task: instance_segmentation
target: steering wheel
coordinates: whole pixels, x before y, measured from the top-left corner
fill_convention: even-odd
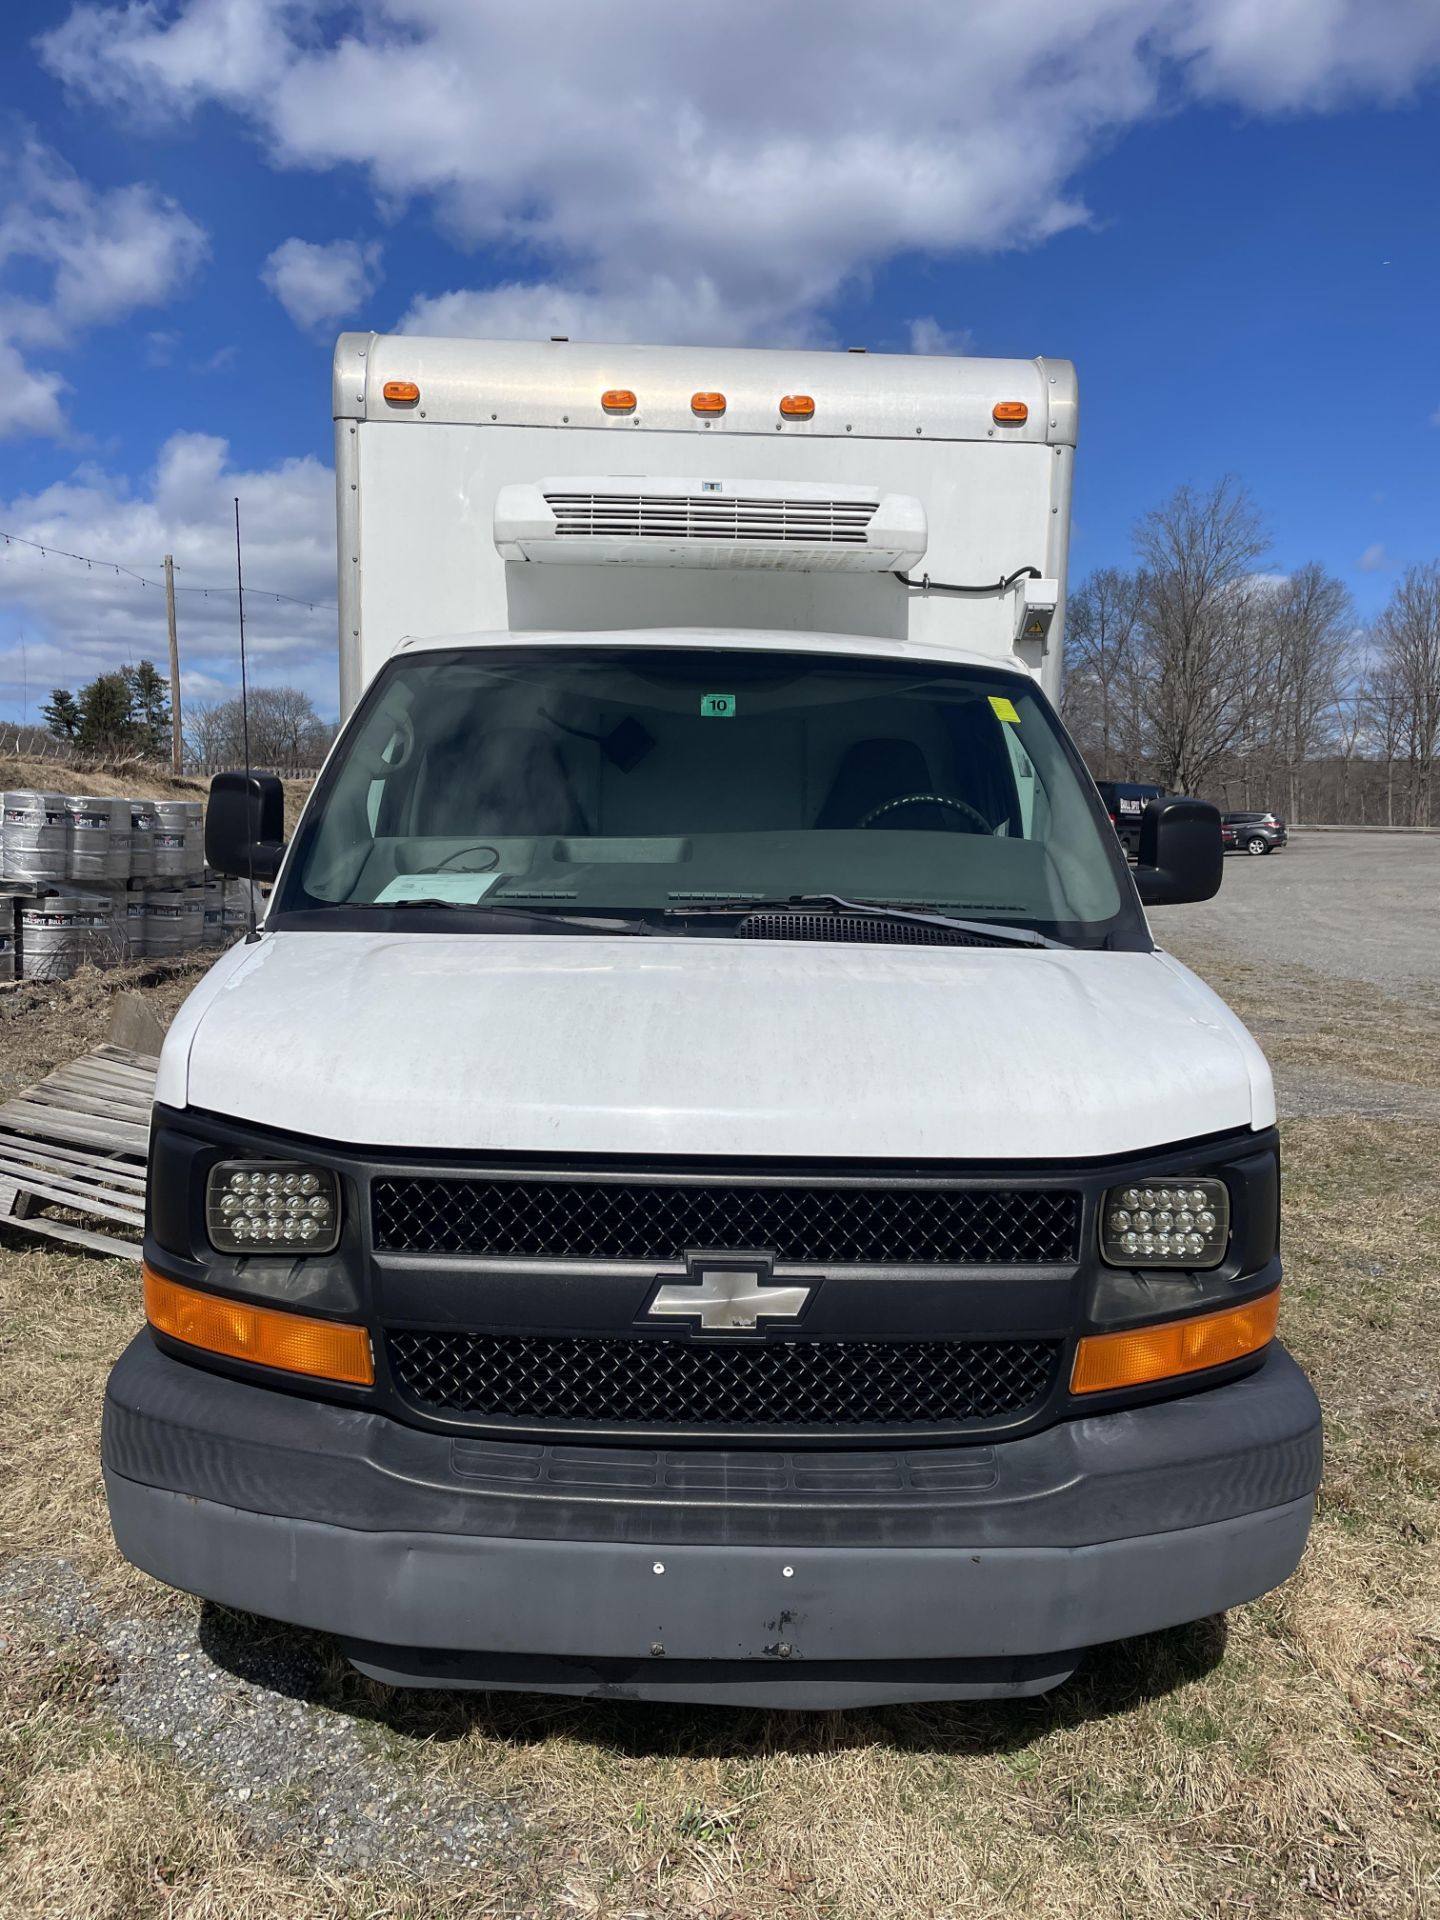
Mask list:
[[[924,804],[931,804],[966,815],[976,825],[962,829],[968,831],[976,831],[989,835],[993,832],[991,825],[974,806],[963,800],[942,794],[921,792],[897,797],[876,806],[863,816],[858,824],[861,829],[871,827],[883,816],[898,809]]]

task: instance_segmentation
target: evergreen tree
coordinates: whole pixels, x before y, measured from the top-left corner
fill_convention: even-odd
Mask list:
[[[171,725],[171,713],[167,683],[150,660],[141,660],[137,666],[123,669],[122,673],[130,693],[132,718],[138,734],[138,749],[146,758],[160,758],[168,751]]]
[[[79,702],[80,717],[77,742],[82,751],[104,758],[113,758],[138,752],[142,730],[135,716],[132,689],[125,669],[99,676],[82,690]]]
[[[80,708],[73,693],[68,688],[59,687],[52,689],[50,701],[42,706],[41,712],[51,734],[64,739],[75,740],[78,734],[81,722]]]

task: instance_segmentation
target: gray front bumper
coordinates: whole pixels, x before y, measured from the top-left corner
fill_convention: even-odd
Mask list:
[[[388,1680],[813,1705],[1035,1691],[1064,1677],[1083,1648],[1216,1613],[1265,1592],[1292,1572],[1304,1548],[1319,1470],[1319,1413],[1307,1381],[1279,1347],[1250,1377],[1175,1401],[1092,1417],[991,1448],[911,1450],[915,1468],[881,1494],[877,1453],[829,1456],[840,1465],[774,1470],[771,1493],[754,1492],[762,1454],[718,1453],[708,1492],[674,1490],[695,1455],[636,1449],[629,1488],[600,1470],[618,1451],[524,1447],[492,1449],[478,1467],[464,1441],[204,1372],[160,1354],[143,1334],[117,1365],[106,1401],[104,1456],[112,1525],[125,1557],[169,1584],[242,1610],[341,1635],[358,1664]]]

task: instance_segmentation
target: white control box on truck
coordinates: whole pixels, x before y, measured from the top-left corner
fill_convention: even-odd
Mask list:
[[[1321,1460],[1316,1398],[1277,1338],[1279,1152],[1269,1069],[1237,1018],[1154,941],[1142,905],[1208,897],[1221,882],[1219,816],[1199,801],[1165,797],[1147,809],[1133,871],[1057,714],[1077,389],[1068,362],[491,343],[345,334],[334,362],[342,732],[287,849],[277,782],[241,773],[216,779],[206,831],[212,865],[276,880],[260,936],[219,959],[166,1038],[152,1132],[145,1260],[147,1325],[110,1377],[102,1449],[113,1527],[127,1557],[182,1590],[336,1635],[355,1664],[386,1681],[806,1706],[1036,1692],[1063,1680],[1087,1648],[1243,1603],[1287,1577],[1303,1552]]]

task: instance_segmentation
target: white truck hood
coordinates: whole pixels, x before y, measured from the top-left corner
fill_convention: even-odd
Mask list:
[[[222,957],[184,1005],[164,1046],[156,1098],[302,1135],[365,1147],[577,1154],[899,1159],[1066,1159],[1105,1156],[1274,1122],[1273,1090],[1266,1061],[1239,1021],[1194,975],[1164,954],[775,943],[679,936],[460,935],[296,931],[271,933]]]

